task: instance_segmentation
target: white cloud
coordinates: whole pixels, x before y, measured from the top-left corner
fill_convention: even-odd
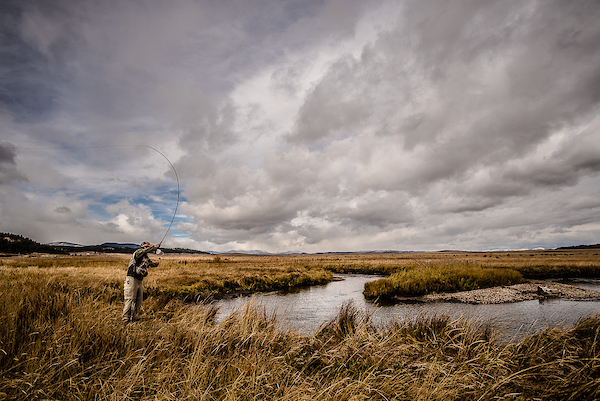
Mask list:
[[[39,239],[80,241],[119,240],[134,242],[161,235],[174,207],[175,179],[170,164],[147,147],[30,151],[16,148],[123,145],[150,145],[162,151],[176,167],[181,183],[181,206],[172,243],[204,249],[329,250],[470,248],[487,249],[567,245],[597,241],[597,183],[600,166],[600,72],[598,8],[582,3],[521,1],[483,2],[358,1],[217,3],[190,2],[142,4],[135,0],[127,3],[13,3],[16,13],[0,16],[0,33],[15,40],[0,42],[0,111],[4,129],[0,166],[2,219],[12,231]],[[39,221],[27,217],[40,202],[47,204]]]

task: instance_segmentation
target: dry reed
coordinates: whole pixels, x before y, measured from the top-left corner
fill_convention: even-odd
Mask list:
[[[214,321],[216,309],[208,304],[186,304],[175,298],[167,302],[151,296],[145,303],[147,316],[138,323],[123,325],[119,320],[121,287],[108,278],[92,280],[84,273],[77,279],[57,269],[7,268],[0,271],[0,399],[110,400],[422,400],[563,399],[598,399],[600,395],[600,316],[591,317],[568,330],[549,329],[514,344],[500,344],[487,324],[464,319],[452,320],[445,316],[423,316],[410,320],[399,320],[377,328],[365,314],[350,304],[344,305],[337,316],[328,321],[313,335],[301,335],[282,327],[276,315],[268,314],[260,304],[251,303],[218,324]]]

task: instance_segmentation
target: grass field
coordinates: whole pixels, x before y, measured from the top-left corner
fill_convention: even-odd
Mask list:
[[[287,329],[258,305],[250,305],[217,325],[215,321],[216,310],[209,304],[184,302],[197,297],[266,288],[288,288],[329,280],[332,270],[389,274],[451,265],[514,270],[525,276],[595,275],[599,264],[598,252],[590,250],[567,252],[516,252],[497,254],[451,253],[405,254],[355,254],[268,256],[221,255],[217,256],[161,256],[161,266],[151,271],[145,283],[149,296],[145,303],[146,317],[140,322],[124,325],[118,320],[122,306],[122,284],[128,257],[115,255],[70,257],[0,258],[0,399],[21,400],[159,400],[405,400],[600,399],[600,316],[591,317],[571,329],[550,329],[513,344],[500,344],[487,324],[435,315],[394,322],[383,328],[372,325],[368,317],[348,304],[342,307],[338,316],[323,325],[314,335],[301,335]]]
[[[431,266],[423,267],[415,266],[406,268],[386,278],[373,281],[365,284],[364,296],[370,299],[388,299],[394,296],[411,297],[419,296],[431,293],[440,293],[465,291],[502,285],[512,285],[523,281],[523,276],[518,271],[508,268],[493,268],[477,266],[466,264],[437,264]]]
[[[536,251],[485,253],[463,252],[441,252],[394,254],[390,253],[368,254],[257,255],[165,255],[152,257],[162,263],[144,281],[146,292],[165,301],[175,298],[198,300],[230,294],[290,289],[304,286],[324,284],[330,281],[333,273],[360,273],[385,275],[389,277],[370,283],[365,290],[365,295],[370,298],[399,296],[417,296],[432,292],[450,292],[517,283],[528,278],[587,277],[600,277],[600,258],[598,249],[567,251]],[[83,256],[27,257],[0,258],[2,269],[20,270],[24,268],[40,269],[76,282],[94,281],[108,288],[119,288],[122,284],[124,272],[129,256],[116,254]]]

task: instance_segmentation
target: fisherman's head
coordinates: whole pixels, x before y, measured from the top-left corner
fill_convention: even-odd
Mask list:
[[[146,242],[142,242],[140,246],[142,247],[140,248],[146,248],[151,246],[151,244],[149,242],[145,241]]]

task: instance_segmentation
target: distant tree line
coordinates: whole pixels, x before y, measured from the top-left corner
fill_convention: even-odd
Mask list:
[[[41,244],[28,238],[19,235],[7,233],[0,233],[0,253],[17,254],[27,254],[36,252],[39,253],[64,254],[69,253],[54,246]]]
[[[593,245],[580,245],[576,246],[562,247],[556,249],[563,250],[567,250],[586,249],[593,249],[600,248],[600,244],[597,244]]]
[[[99,245],[69,246],[63,245],[53,245],[41,244],[24,236],[8,233],[0,233],[0,253],[11,254],[25,254],[36,253],[59,254],[67,254],[77,252],[119,253],[132,253],[137,249],[137,245],[131,244],[106,243]],[[164,253],[180,253],[203,254],[207,254],[207,252],[182,248],[161,248]]]

